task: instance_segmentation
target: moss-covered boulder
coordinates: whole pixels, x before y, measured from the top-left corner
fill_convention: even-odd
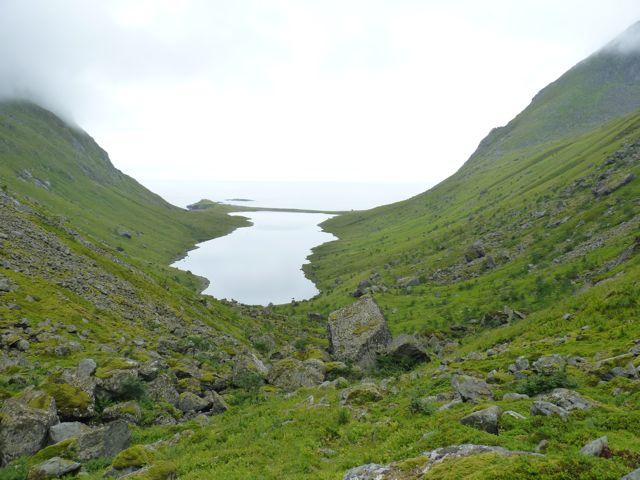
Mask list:
[[[58,478],[78,472],[81,468],[81,464],[76,462],[59,457],[54,457],[37,465],[30,470],[28,475],[27,480],[45,480]]]
[[[55,399],[59,415],[66,420],[92,418],[95,414],[95,398],[82,389],[67,383],[52,383],[43,385],[43,389]]]
[[[363,383],[346,389],[341,392],[341,403],[346,404],[361,405],[367,403],[380,401],[384,397],[382,392],[374,383]]]
[[[335,360],[359,365],[362,369],[370,369],[374,367],[378,353],[385,351],[392,339],[387,323],[382,312],[373,298],[365,296],[354,303],[330,314],[328,321],[328,332],[331,354]]]
[[[0,409],[0,462],[2,466],[23,455],[33,455],[46,445],[49,429],[53,425],[57,424],[59,420],[57,415],[55,399],[46,392],[29,388],[20,395],[6,400]]]
[[[304,362],[294,358],[288,358],[276,362],[269,373],[268,378],[269,383],[288,391],[293,391],[299,388],[319,385],[324,380],[326,372],[326,366],[321,360],[313,359],[305,360]]]
[[[106,421],[122,420],[132,424],[138,424],[142,418],[142,410],[138,402],[131,400],[133,401],[122,402],[108,407],[103,411],[102,418]]]

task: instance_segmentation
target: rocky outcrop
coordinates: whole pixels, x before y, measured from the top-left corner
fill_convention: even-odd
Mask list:
[[[373,298],[365,296],[351,305],[330,314],[328,321],[328,333],[330,345],[330,351],[336,360],[346,362],[351,362],[358,365],[364,369],[371,369],[375,364],[376,356],[387,348],[392,341],[392,337],[383,314]]]
[[[23,455],[33,455],[46,445],[50,427],[58,423],[55,401],[51,396],[44,392],[28,388],[22,395],[8,399],[0,409],[0,458],[2,466]]]

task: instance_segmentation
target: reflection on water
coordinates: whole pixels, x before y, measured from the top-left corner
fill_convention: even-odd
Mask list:
[[[236,230],[231,234],[202,243],[185,258],[175,263],[174,267],[192,272],[209,280],[210,285],[205,292],[218,298],[234,299],[247,304],[276,304],[287,303],[292,299],[301,300],[313,297],[318,291],[313,283],[306,278],[301,269],[313,247],[335,239],[333,235],[322,231],[318,224],[332,216],[324,214],[290,213],[264,211],[235,213],[249,218],[254,225]]]

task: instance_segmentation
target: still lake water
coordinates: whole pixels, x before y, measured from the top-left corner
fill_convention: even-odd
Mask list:
[[[268,212],[244,212],[236,214],[251,218],[252,226],[235,230],[231,234],[202,243],[185,258],[172,265],[209,279],[210,285],[205,292],[218,298],[234,299],[246,304],[277,304],[312,298],[317,292],[316,286],[304,276],[301,269],[313,247],[334,239],[332,235],[322,231],[318,225],[331,215],[317,214]],[[432,185],[424,183],[301,182],[242,182],[173,181],[169,182],[152,182],[148,185],[172,203],[183,207],[202,198],[226,203],[260,207],[308,209],[330,211],[342,211],[366,209],[402,200],[427,190]],[[249,199],[248,203],[232,199]]]
[[[314,284],[305,277],[301,269],[313,247],[335,239],[333,235],[322,231],[318,224],[332,216],[324,214],[290,213],[263,211],[234,213],[249,218],[253,225],[235,230],[231,234],[201,243],[183,259],[172,265],[206,278],[211,282],[205,293],[218,298],[234,299],[243,303],[254,305],[281,304],[296,300],[308,299],[319,293]]]

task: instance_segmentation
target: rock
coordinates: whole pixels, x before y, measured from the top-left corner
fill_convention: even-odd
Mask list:
[[[326,371],[326,365],[320,360],[314,359],[310,359],[303,362],[297,359],[292,358],[288,358],[279,361],[274,364],[267,378],[270,383],[283,389],[289,391],[293,391],[299,388],[315,386],[321,384],[324,379]]]
[[[557,372],[563,370],[566,366],[566,360],[561,356],[557,354],[546,356],[541,357],[533,363],[533,370],[540,374],[549,375]]]
[[[328,333],[330,345],[330,350],[335,360],[354,363],[364,369],[371,369],[375,364],[376,355],[380,352],[385,350],[392,341],[392,337],[383,314],[374,300],[369,297],[363,297],[351,305],[330,314],[328,321]]]
[[[5,276],[0,276],[0,292],[5,293],[7,293],[11,291],[13,287],[13,285],[8,278],[4,277]]]
[[[67,421],[79,419],[86,419],[95,416],[95,398],[92,391],[89,393],[83,389],[81,385],[76,386],[69,383],[57,383],[48,385],[47,390],[55,399],[58,414],[63,420]]]
[[[138,380],[138,370],[131,368],[133,369],[116,369],[111,371],[109,377],[101,379],[99,385],[100,389],[108,394],[111,398],[120,398],[127,393],[128,387],[133,383]]]
[[[29,472],[27,480],[42,480],[59,478],[69,474],[72,474],[78,472],[82,466],[80,463],[58,457],[53,457],[33,467]]]
[[[91,428],[80,422],[62,422],[50,427],[49,434],[50,443],[55,444],[71,438],[77,437],[81,434],[89,431]]]
[[[622,477],[621,478],[620,480],[640,480],[640,468],[637,469]]]
[[[503,412],[500,418],[509,417],[519,420],[525,420],[526,418],[525,416],[517,412],[510,410]]]
[[[77,367],[76,372],[78,377],[83,378],[87,378],[93,376],[97,368],[97,363],[92,359],[88,358],[80,361]]]
[[[541,396],[540,400],[546,401],[554,404],[562,408],[567,411],[570,411],[576,409],[583,410],[587,410],[592,407],[592,403],[582,397],[575,391],[563,388],[557,388],[548,394]]]
[[[547,416],[557,415],[564,419],[568,418],[569,412],[566,410],[550,402],[544,401],[536,401],[532,404],[530,412],[532,414],[530,415]]]
[[[470,401],[474,402],[482,398],[492,398],[492,393],[488,384],[483,380],[466,375],[453,375],[451,382],[453,388],[457,395],[459,395],[464,402]]]
[[[209,404],[208,411],[207,413],[212,414],[219,414],[225,412],[228,408],[227,404],[221,396],[217,392],[213,391],[205,391],[205,397]]]
[[[54,398],[45,393],[31,388],[24,391],[20,396],[7,399],[0,409],[0,465],[3,466],[22,455],[33,455],[45,446],[48,436],[49,428],[59,422]]]
[[[527,399],[531,398],[529,396],[525,394],[513,393],[505,393],[503,396],[503,401],[514,401]]]
[[[603,436],[586,444],[580,451],[581,454],[590,456],[599,457],[603,454],[608,447],[608,436]]]
[[[638,379],[638,372],[633,363],[634,362],[629,362],[626,367],[614,367],[610,372],[612,376],[617,377],[622,377],[632,379]]]
[[[465,259],[468,263],[473,261],[486,255],[485,249],[483,243],[480,241],[476,241],[469,247],[465,253]]]
[[[110,406],[104,409],[102,417],[106,421],[123,420],[128,423],[137,424],[142,420],[142,411],[137,401],[127,401]]]
[[[353,468],[347,471],[342,480],[381,480],[385,478],[385,474],[391,471],[391,467],[377,464],[368,464]]]
[[[23,352],[28,350],[30,348],[30,344],[27,340],[23,339],[20,339],[16,344],[15,346],[18,350],[23,351]]]
[[[264,364],[252,351],[247,351],[237,356],[234,359],[232,378],[232,383],[238,387],[242,387],[248,378],[256,378],[263,382],[269,373],[269,369]]]
[[[205,399],[198,396],[191,392],[184,392],[180,394],[177,406],[182,412],[187,413],[200,412],[206,410],[209,406],[209,402]]]
[[[80,434],[76,443],[77,459],[82,462],[89,460],[106,457],[112,457],[129,446],[131,437],[131,434],[127,423],[121,420],[117,420],[103,426],[95,428],[87,432]]]
[[[363,383],[346,389],[341,392],[341,404],[349,404],[360,405],[371,402],[376,402],[382,399],[383,395],[379,388],[374,383]]]
[[[402,277],[404,278],[399,278],[397,281],[397,285],[402,288],[416,286],[420,285],[421,281],[418,277]]]
[[[165,402],[175,406],[178,404],[179,398],[179,394],[171,377],[167,374],[161,374],[151,382],[147,384],[147,394],[149,398],[157,402]]]
[[[471,413],[460,420],[461,424],[475,428],[496,435],[498,434],[498,427],[501,410],[499,406],[492,406],[485,409]]]
[[[161,372],[167,368],[166,364],[159,360],[151,360],[144,363],[140,366],[139,373],[140,377],[147,381],[151,381],[155,379]]]
[[[399,364],[409,366],[413,366],[419,363],[430,362],[430,357],[417,339],[411,335],[401,335],[393,339],[387,350],[387,355]]]

